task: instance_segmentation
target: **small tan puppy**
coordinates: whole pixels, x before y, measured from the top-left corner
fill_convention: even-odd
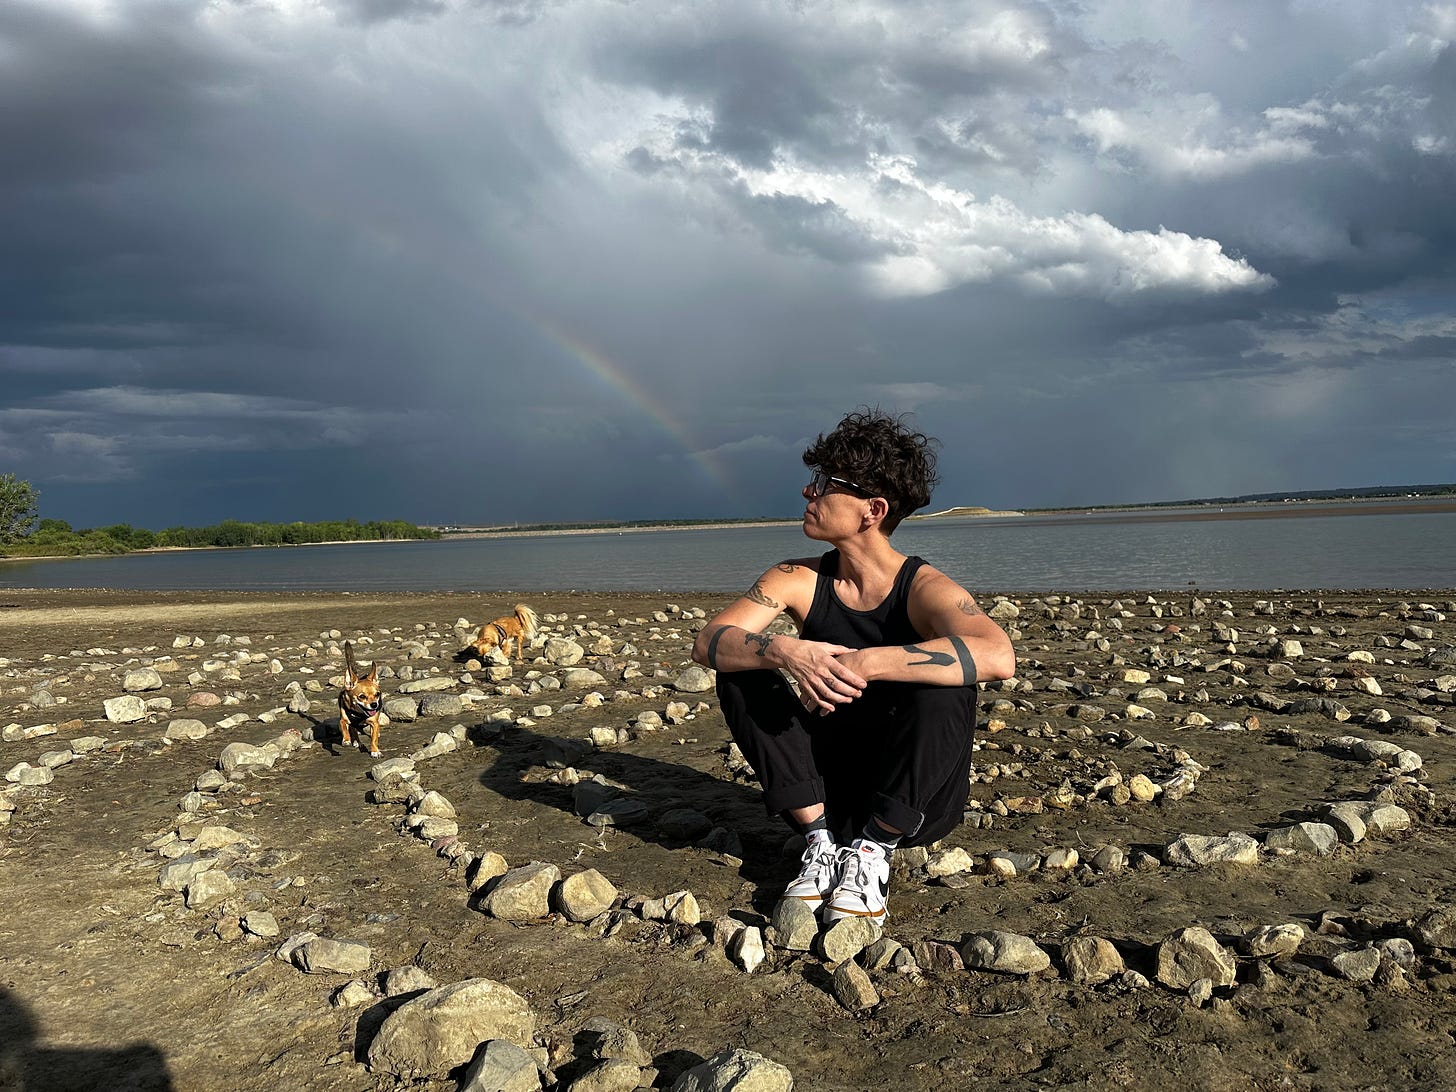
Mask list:
[[[509,643],[515,641],[515,658],[518,662],[522,656],[523,641],[532,639],[537,631],[537,616],[531,608],[524,604],[516,604],[513,614],[500,617],[482,626],[477,636],[468,647],[473,649],[478,658],[485,660],[492,650],[499,647],[503,654],[509,655]]]
[[[351,728],[358,731],[362,744],[364,727],[368,727],[370,734],[370,755],[379,758],[378,738],[380,727],[381,692],[377,664],[372,664],[367,674],[361,674],[353,658],[351,642],[345,642],[344,649],[346,671],[345,684],[339,695],[339,724],[343,744],[351,744]]]

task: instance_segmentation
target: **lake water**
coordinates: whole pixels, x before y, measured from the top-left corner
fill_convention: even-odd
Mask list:
[[[1207,519],[1210,510],[951,519],[904,523],[893,538],[899,550],[924,556],[976,594],[991,592],[1170,590],[1449,588],[1456,586],[1456,510],[1412,513],[1369,502],[1350,515],[1343,508],[1300,507],[1300,515]],[[102,588],[144,590],[375,591],[741,591],[776,560],[821,552],[794,524],[785,526],[457,539],[435,541],[178,552],[113,558],[0,562],[0,588]]]

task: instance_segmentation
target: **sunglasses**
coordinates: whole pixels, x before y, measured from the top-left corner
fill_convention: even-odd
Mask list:
[[[867,499],[879,495],[874,492],[849,480],[831,475],[826,471],[821,469],[815,471],[808,485],[808,489],[815,498],[825,496],[831,486],[837,486]]]

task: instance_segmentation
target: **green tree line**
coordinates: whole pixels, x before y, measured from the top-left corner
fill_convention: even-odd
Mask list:
[[[337,541],[424,539],[440,538],[439,532],[399,520],[361,522],[355,519],[308,522],[275,523],[228,520],[207,527],[174,527],[158,531],[121,524],[78,530],[65,520],[49,518],[36,521],[38,490],[8,474],[0,476],[0,554],[39,555],[119,554],[137,550],[170,547],[239,547],[265,545],[291,545]]]

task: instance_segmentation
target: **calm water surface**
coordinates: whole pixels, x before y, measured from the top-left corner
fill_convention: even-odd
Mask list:
[[[903,524],[893,539],[900,550],[923,555],[974,592],[1201,588],[1235,590],[1272,589],[1449,588],[1456,584],[1456,512],[1400,514],[1370,509],[1357,514],[1201,520],[1107,514],[938,520]],[[383,591],[740,591],[776,560],[821,552],[795,525],[777,526],[206,551],[0,563],[0,588],[105,588],[139,590]]]

